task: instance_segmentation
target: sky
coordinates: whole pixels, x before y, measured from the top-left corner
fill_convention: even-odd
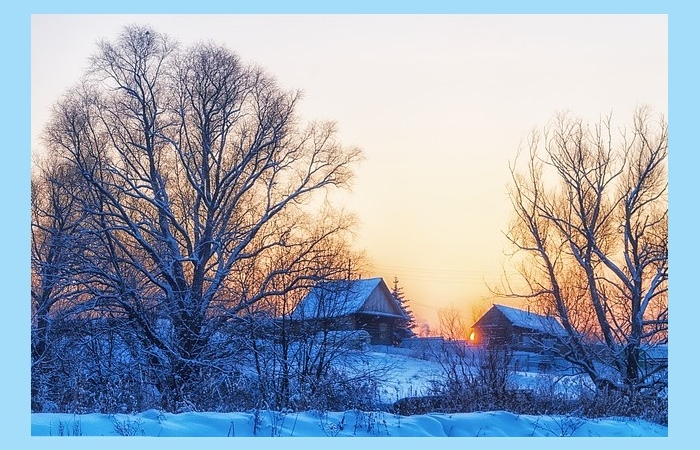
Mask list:
[[[31,19],[31,109],[32,151],[38,150],[37,136],[52,105],[79,78],[99,39],[114,39],[126,24],[147,23],[186,45],[204,39],[228,46],[246,61],[265,67],[286,89],[300,89],[305,93],[299,111],[304,119],[336,121],[342,143],[362,148],[366,159],[357,167],[352,192],[335,199],[359,218],[355,247],[364,250],[372,264],[365,276],[382,276],[391,288],[396,276],[418,319],[436,328],[439,310],[456,306],[472,321],[471,311],[493,300],[487,286],[496,286],[508,264],[505,234],[511,214],[506,191],[509,165],[521,142],[533,128],[542,128],[555,113],[565,110],[592,122],[610,113],[619,125],[628,122],[635,107],[648,104],[654,112],[668,114],[668,20],[666,15],[144,15],[67,15],[33,15]]]

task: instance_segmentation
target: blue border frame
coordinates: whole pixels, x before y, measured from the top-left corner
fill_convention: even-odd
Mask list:
[[[630,445],[639,449],[680,444],[692,439],[695,414],[692,399],[697,391],[690,359],[682,355],[695,352],[691,333],[692,319],[698,317],[698,306],[693,283],[696,255],[700,254],[698,240],[694,238],[698,228],[694,206],[700,205],[696,171],[700,166],[700,154],[695,133],[700,124],[698,79],[698,49],[691,43],[700,41],[697,24],[699,7],[687,1],[606,1],[592,0],[578,4],[559,1],[494,1],[490,2],[448,1],[340,1],[334,2],[273,0],[227,4],[172,1],[167,2],[126,0],[105,5],[83,1],[32,1],[5,9],[0,17],[4,91],[1,123],[5,140],[4,164],[0,165],[0,191],[3,201],[2,235],[4,239],[4,314],[0,315],[3,347],[7,362],[0,393],[0,424],[3,440],[15,444],[20,448],[92,448],[96,445],[119,448],[125,442],[109,438],[46,439],[30,437],[29,404],[29,348],[27,287],[29,283],[29,240],[30,56],[30,30],[32,14],[120,13],[124,14],[173,13],[183,14],[206,13],[291,13],[379,14],[390,13],[425,14],[623,14],[667,14],[669,19],[669,117],[671,148],[669,161],[670,187],[671,318],[670,383],[669,442],[641,438],[623,442],[616,439],[567,439],[564,443],[557,439],[515,438],[488,440],[488,446],[559,447],[563,445],[577,447]],[[202,443],[198,438],[156,439],[135,440],[128,444],[150,448],[161,446],[186,448]],[[320,438],[291,438],[282,445],[321,447],[329,443]],[[419,438],[397,438],[391,444],[417,448],[426,444]],[[483,444],[453,438],[438,445],[460,447]],[[207,447],[231,447],[232,441],[206,439]],[[333,447],[350,448],[352,440],[334,440]],[[256,438],[256,445],[278,445],[283,442]],[[380,444],[371,438],[364,438],[362,445]],[[235,442],[246,445],[248,441]]]

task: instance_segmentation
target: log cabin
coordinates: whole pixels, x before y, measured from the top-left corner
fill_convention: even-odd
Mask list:
[[[495,345],[507,345],[512,349],[518,351],[541,352],[553,349],[558,340],[565,337],[566,333],[563,327],[556,317],[542,315],[512,307],[495,304],[479,319],[473,324],[470,339],[473,344],[486,346]]]
[[[335,331],[343,331],[364,330],[369,334],[371,345],[396,345],[395,339],[397,326],[407,318],[398,302],[393,296],[382,278],[352,280],[338,280],[322,282],[312,288],[306,297],[302,299],[291,314],[292,320],[321,324],[325,329]]]

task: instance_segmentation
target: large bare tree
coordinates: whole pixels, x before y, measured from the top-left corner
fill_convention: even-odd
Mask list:
[[[653,348],[667,343],[668,319],[667,281],[668,277],[667,177],[668,131],[664,117],[655,117],[645,108],[638,108],[629,127],[615,130],[609,117],[592,126],[567,114],[557,115],[543,133],[533,133],[519,159],[511,167],[510,197],[514,213],[513,223],[507,234],[519,254],[519,267],[525,289],[509,289],[509,294],[534,299],[540,309],[559,318],[568,334],[561,344],[563,355],[588,375],[599,388],[615,388],[630,392],[667,385],[665,358],[657,358]]]
[[[122,313],[136,328],[149,347],[153,365],[160,367],[157,385],[168,411],[184,407],[188,401],[184,392],[205,366],[226,370],[220,347],[212,346],[224,323],[268,295],[281,295],[322,273],[299,269],[324,240],[344,232],[348,220],[317,221],[313,233],[300,233],[298,219],[311,220],[314,195],[327,189],[346,186],[352,175],[351,167],[361,156],[359,149],[343,147],[337,140],[333,123],[303,123],[295,114],[299,93],[283,91],[272,77],[259,68],[246,65],[230,49],[204,42],[183,50],[166,36],[147,26],[128,26],[114,42],[101,41],[84,79],[58,103],[46,131],[47,147],[79,172],[83,179],[79,194],[99,244],[91,243],[89,265],[94,296]],[[278,258],[287,249],[294,249],[295,258]],[[284,264],[271,267],[261,263],[267,259]],[[240,284],[246,275],[258,283]],[[289,280],[281,288],[275,277]]]

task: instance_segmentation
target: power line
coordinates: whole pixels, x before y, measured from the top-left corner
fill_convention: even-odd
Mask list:
[[[465,271],[437,268],[438,269],[385,265],[376,265],[375,268],[380,271],[392,273],[396,276],[406,280],[447,283],[466,284],[484,284],[490,279],[499,278],[503,275],[502,273],[490,272],[477,273]]]
[[[389,271],[393,270],[413,272],[421,272],[431,274],[451,274],[465,276],[473,275],[475,273],[472,271],[468,271],[451,269],[437,268],[428,268],[414,267],[390,265],[380,264],[376,264],[375,267],[384,270]],[[501,275],[501,272],[481,272],[480,274],[497,275],[495,274]]]
[[[377,267],[389,269],[394,270],[413,271],[420,272],[441,273],[464,274],[470,273],[469,272],[462,270],[439,268],[413,267],[405,266],[378,264]]]

